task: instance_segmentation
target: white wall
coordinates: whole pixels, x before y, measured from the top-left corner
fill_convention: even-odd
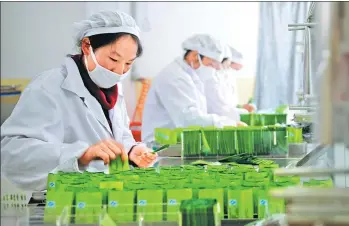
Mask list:
[[[139,68],[145,76],[154,76],[166,65],[182,53],[181,48],[182,41],[191,35],[197,33],[209,33],[221,40],[231,45],[241,51],[246,59],[245,68],[241,71],[241,75],[255,75],[256,65],[258,32],[259,6],[259,2],[148,2],[148,15],[152,31],[148,32],[142,33],[142,40],[144,41],[145,53],[138,63]]]
[[[59,66],[63,61],[66,54],[73,53],[72,23],[81,20],[85,18],[85,7],[84,3],[74,2],[1,2],[1,78],[30,78],[43,71]]]

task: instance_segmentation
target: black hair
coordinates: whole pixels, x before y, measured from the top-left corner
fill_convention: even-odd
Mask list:
[[[143,52],[143,48],[140,41],[138,37],[132,34],[126,33],[108,33],[104,34],[99,34],[88,37],[90,41],[91,46],[94,52],[97,49],[108,45],[116,41],[120,38],[126,35],[130,35],[132,38],[137,44],[138,45],[137,54],[136,56],[139,57],[141,56]]]
[[[223,63],[227,60],[229,59],[227,58],[223,58],[222,62],[220,63]]]
[[[186,51],[184,55],[184,60],[190,53],[191,52],[193,51],[191,50],[184,50]],[[203,59],[204,56],[200,54],[199,53],[200,59]]]

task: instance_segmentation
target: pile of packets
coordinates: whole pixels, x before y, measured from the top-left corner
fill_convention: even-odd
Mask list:
[[[136,168],[132,170],[114,172],[110,174],[100,173],[65,173],[49,174],[48,179],[44,221],[48,223],[55,222],[57,216],[62,213],[63,208],[68,208],[71,223],[82,224],[97,223],[102,209],[106,205],[108,215],[116,222],[136,222],[141,212],[145,222],[178,221],[180,209],[180,205],[183,200],[200,199],[215,199],[219,206],[221,219],[240,219],[263,218],[267,207],[270,214],[285,212],[285,200],[268,197],[268,189],[297,185],[329,187],[333,186],[331,180],[312,180],[302,183],[300,177],[284,177],[274,176],[272,172],[273,168],[278,168],[277,164],[272,163],[256,166],[242,164],[230,163],[217,166],[210,165],[200,166],[186,165],[182,166],[150,168],[144,169]]]

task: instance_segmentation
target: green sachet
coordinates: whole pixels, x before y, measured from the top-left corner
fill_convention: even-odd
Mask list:
[[[252,189],[237,187],[238,188],[230,189],[228,191],[228,195],[227,199],[228,207],[228,219],[253,219],[254,210],[253,203],[253,193]]]
[[[108,213],[112,219],[116,222],[132,222],[135,220],[134,215],[134,209],[135,191],[109,191],[108,196]]]
[[[115,174],[121,171],[126,171],[130,170],[129,164],[128,162],[128,158],[124,161],[123,162],[121,156],[117,156],[117,158],[109,163],[109,173],[111,174]]]
[[[97,224],[99,221],[99,217],[101,213],[102,209],[102,202],[103,198],[101,192],[80,192],[76,194],[75,223],[78,224]]]
[[[155,141],[158,143],[162,145],[167,144],[176,144],[177,142],[177,132],[168,128],[155,128],[155,135],[154,133]]]
[[[222,220],[224,217],[224,189],[220,188],[213,188],[211,189],[200,189],[198,193],[198,198],[201,199],[216,199],[219,205],[220,209],[220,216]]]
[[[183,130],[182,133],[182,140],[183,156],[193,157],[197,156],[201,156],[201,142],[202,144],[201,137],[201,133],[199,129],[197,130],[192,129],[190,130]]]
[[[51,173],[49,175],[48,173],[47,186],[47,191],[52,191],[56,190],[56,183],[58,182],[57,178],[58,180],[59,176],[60,175]]]
[[[219,131],[218,134],[219,145],[218,154],[220,156],[227,156],[232,155],[237,153],[236,138],[236,128],[234,127],[228,127],[230,128],[225,128]]]
[[[192,189],[188,188],[186,189],[171,189],[167,190],[167,221],[177,221],[179,216],[178,214],[180,209],[180,204],[182,200],[186,200],[191,199],[193,198]]]
[[[70,221],[71,210],[72,212],[72,207],[74,199],[74,193],[72,192],[64,192],[48,191],[46,197],[46,202],[44,214],[44,223],[56,223],[56,220],[58,216],[60,216],[64,208],[68,208],[68,218]]]
[[[144,221],[149,222],[161,222],[163,219],[163,190],[157,189],[147,189],[145,190],[138,190],[137,193],[137,216],[140,217],[141,215],[144,217]]]

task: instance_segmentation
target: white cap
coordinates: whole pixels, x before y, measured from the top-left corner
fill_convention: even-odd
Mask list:
[[[219,62],[223,61],[224,55],[224,48],[222,44],[217,40],[211,36],[206,34],[197,34],[193,36],[192,36],[184,41],[182,44],[182,48],[186,50],[191,50],[196,51],[201,55],[211,58]]]
[[[114,33],[120,33],[122,32],[132,34],[140,38],[140,30],[135,21],[131,16],[123,12],[119,11],[102,11],[92,15],[86,20],[80,22],[74,23],[75,36],[74,36],[77,46],[79,46],[83,38],[88,37],[99,34]]]
[[[229,47],[231,52],[231,57],[228,58],[234,63],[241,64],[243,64],[243,55],[235,49],[231,47]]]

